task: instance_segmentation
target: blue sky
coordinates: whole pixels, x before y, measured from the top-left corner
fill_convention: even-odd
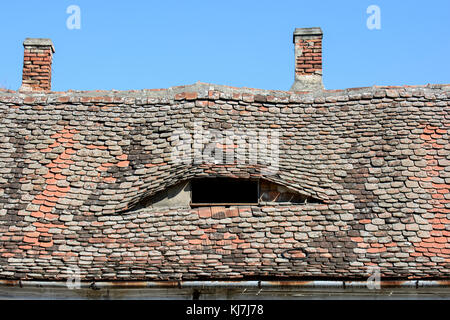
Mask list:
[[[274,1],[259,0],[255,1],[236,0],[218,1],[153,1],[55,0],[27,1],[2,1],[0,13],[0,25],[2,44],[0,70],[0,87],[16,90],[20,87],[23,55],[23,40],[27,37],[52,38],[56,51],[53,62],[52,89],[56,91],[74,90],[167,88],[171,86],[191,84],[197,81],[241,87],[288,90],[294,80],[294,52],[292,33],[296,27],[321,27],[324,33],[323,51],[323,81],[327,90],[377,85],[412,85],[432,83],[450,83],[450,1],[383,1],[379,0],[333,1]],[[369,30],[365,24],[369,16],[366,12],[369,5],[377,5],[381,11],[381,30]],[[70,14],[65,13],[69,5],[78,5],[81,11],[81,28],[72,30],[65,26]]]

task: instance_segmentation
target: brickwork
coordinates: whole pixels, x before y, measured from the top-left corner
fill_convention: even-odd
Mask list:
[[[47,39],[28,39],[24,41],[24,52],[23,71],[21,91],[51,91],[51,78],[52,58],[54,50],[51,40]]]
[[[301,52],[301,54],[296,57],[295,71],[297,76],[308,75],[322,75],[322,37],[318,36],[317,38],[307,39],[303,39],[299,37],[296,38],[295,47],[296,52]]]
[[[308,91],[323,90],[322,75],[322,40],[323,36],[321,28],[302,28],[300,29],[296,29],[294,33],[293,40],[295,48],[295,81],[291,89],[294,91]]]

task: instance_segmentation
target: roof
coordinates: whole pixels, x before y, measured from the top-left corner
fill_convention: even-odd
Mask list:
[[[0,91],[0,278],[66,280],[70,267],[80,267],[82,279],[117,280],[242,279],[255,278],[367,278],[369,267],[378,266],[383,278],[444,279],[449,277],[450,187],[450,84],[406,87],[375,87],[308,93],[236,88],[199,83],[193,85],[159,90],[31,93]],[[128,211],[137,201],[184,180],[201,176],[261,177],[318,198],[324,203],[220,208],[142,208]],[[274,130],[280,133],[278,171],[266,174],[258,164],[175,163],[170,156],[174,133],[180,131],[192,134],[197,123],[204,129],[229,130]]]

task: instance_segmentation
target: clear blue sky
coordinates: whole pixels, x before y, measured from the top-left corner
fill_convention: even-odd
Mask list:
[[[27,37],[52,38],[56,51],[53,62],[52,89],[56,91],[74,90],[166,88],[170,86],[191,84],[197,81],[241,87],[288,90],[294,80],[294,52],[292,33],[296,27],[321,27],[324,32],[324,85],[328,90],[377,85],[409,85],[433,83],[450,83],[450,0],[408,1],[361,0],[351,1],[301,1],[266,0],[250,1],[241,0],[205,1],[158,1],[55,0],[23,1],[2,1],[0,13],[1,40],[0,87],[16,90],[20,87],[23,55],[23,40]],[[366,25],[368,5],[378,5],[381,10],[381,30],[369,30]],[[78,5],[81,10],[81,30],[69,30],[65,24],[70,15],[65,12],[69,5]]]

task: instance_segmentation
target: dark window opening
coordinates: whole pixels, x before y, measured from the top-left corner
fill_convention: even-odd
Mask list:
[[[191,181],[192,199],[192,205],[224,204],[258,204],[258,199],[259,193],[257,180],[238,179],[226,178],[206,178],[202,179],[195,179]]]
[[[179,207],[222,206],[228,207],[235,206],[262,205],[260,206],[309,204],[316,203],[324,203],[323,201],[312,196],[303,194],[295,190],[280,184],[262,179],[224,178],[199,178],[191,180],[187,180],[180,182],[154,194],[142,198],[137,201],[130,204],[128,208],[120,212],[127,212],[150,206],[153,207]]]

